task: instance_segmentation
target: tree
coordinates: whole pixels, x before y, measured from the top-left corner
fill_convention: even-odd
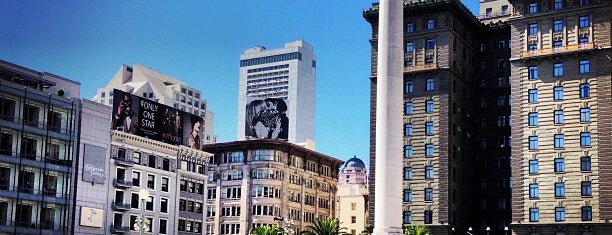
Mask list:
[[[344,231],[346,228],[340,226],[340,222],[335,218],[328,218],[326,219],[319,219],[315,220],[313,224],[308,226],[305,231],[301,232],[302,235],[345,235],[349,234]]]
[[[252,235],[283,235],[284,232],[282,228],[281,228],[277,225],[269,226],[265,225],[267,226],[258,226],[253,228],[250,233]]]
[[[403,231],[405,235],[431,235],[431,232],[429,228],[425,226],[418,226],[408,225],[403,228]]]

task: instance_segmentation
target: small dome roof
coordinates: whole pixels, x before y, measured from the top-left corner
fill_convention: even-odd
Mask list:
[[[344,166],[345,168],[348,167],[352,167],[365,168],[365,165],[363,161],[355,156],[354,157],[350,159],[347,161],[346,162]]]

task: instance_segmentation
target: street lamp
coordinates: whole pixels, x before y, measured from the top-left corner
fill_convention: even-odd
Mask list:
[[[503,234],[507,235],[509,230],[508,226],[505,226],[504,229],[505,233]]]
[[[489,235],[490,229],[491,231],[490,227],[486,226],[488,227],[486,227],[487,235]]]
[[[451,235],[454,235],[455,231],[455,227],[452,227],[451,230]]]
[[[467,234],[472,235],[473,235],[472,232],[473,228],[472,230],[472,227],[469,227],[467,233]]]
[[[144,188],[140,190],[138,194],[141,202],[141,209],[140,218],[138,218],[135,225],[135,229],[136,231],[140,231],[140,234],[143,235],[145,230],[147,230],[149,226],[148,224],[148,220],[144,217],[144,213],[146,205],[146,202],[150,195],[148,191],[148,190],[144,189]]]

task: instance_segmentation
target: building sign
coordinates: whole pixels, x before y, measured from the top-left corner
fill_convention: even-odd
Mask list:
[[[127,93],[120,90],[114,89],[113,106],[112,129],[126,132],[151,139],[175,145],[183,145],[198,149],[201,148],[204,120],[199,116],[188,113],[159,103],[154,101]]]
[[[280,98],[270,98],[262,99],[255,97],[247,97],[245,117],[245,136],[268,139],[288,139],[288,128],[289,120],[287,116],[287,105],[284,99]]]
[[[104,210],[100,209],[85,207],[81,207],[80,216],[80,225],[83,226],[94,227],[101,228],[103,224],[104,212]]]
[[[87,144],[84,144],[83,157],[84,155],[83,162],[82,180],[88,182],[104,184],[106,177],[106,156],[106,148],[96,146]]]

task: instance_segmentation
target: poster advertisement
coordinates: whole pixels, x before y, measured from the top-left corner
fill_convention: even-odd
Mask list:
[[[263,99],[258,97],[247,97],[246,103],[245,122],[245,136],[267,139],[277,139],[288,140],[288,128],[289,120],[287,116],[287,102],[281,98],[267,98]]]
[[[155,140],[175,145],[183,145],[197,149],[201,149],[204,121],[200,116],[192,114],[158,103],[154,101],[127,93],[120,90],[114,89],[113,106],[112,129],[129,133]]]

